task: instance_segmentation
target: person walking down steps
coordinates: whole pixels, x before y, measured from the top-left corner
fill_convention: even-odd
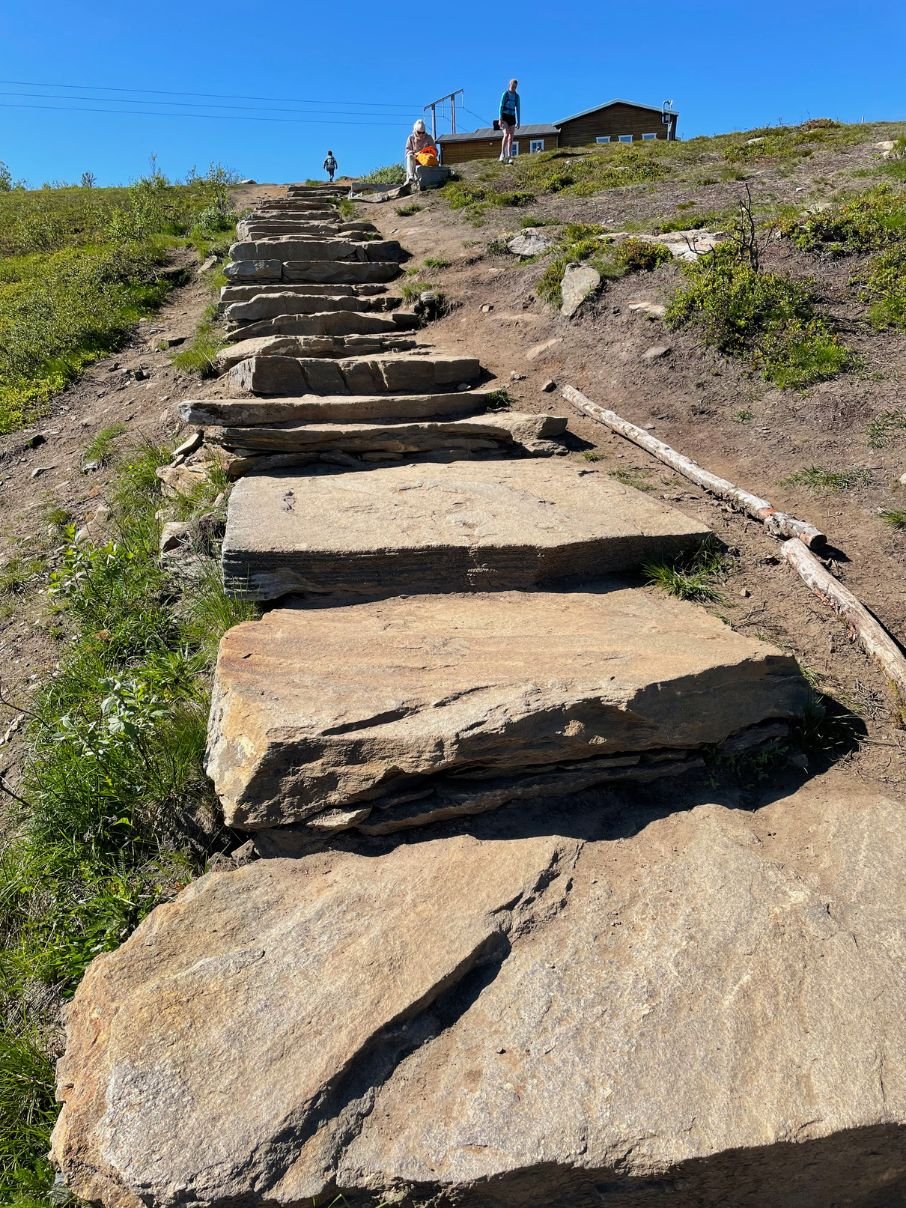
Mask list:
[[[499,158],[501,162],[512,163],[512,155],[513,133],[520,123],[520,98],[517,90],[518,82],[513,78],[500,98],[499,122],[502,133],[502,142],[501,153]]]
[[[424,121],[419,119],[414,124],[405,146],[406,176],[407,182],[416,181],[416,166],[419,161],[417,157],[425,154],[430,150],[434,155],[434,159],[436,163],[436,150],[431,136],[426,130]]]
[[[330,182],[334,182],[334,176],[338,166],[337,161],[333,154],[332,150],[328,150],[327,155],[324,161],[323,166],[324,171],[327,172]]]

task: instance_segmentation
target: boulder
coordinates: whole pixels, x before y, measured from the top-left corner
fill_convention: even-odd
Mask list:
[[[536,808],[505,828],[503,815],[473,821],[474,831],[363,854],[341,851],[211,873],[150,915],[121,949],[95,959],[67,1012],[67,1048],[57,1070],[63,1109],[53,1136],[53,1157],[76,1196],[109,1207],[290,1208],[342,1198],[357,1206],[379,1201],[439,1208],[547,1208],[551,1205],[686,1208],[813,1208],[826,1205],[890,1208],[906,1201],[906,1076],[901,1026],[906,1007],[902,806],[840,779],[818,783],[754,813],[708,804],[669,814],[681,802],[668,788],[650,809]]]
[[[560,462],[524,460],[390,467],[354,474],[261,475],[241,480],[231,494],[223,553],[224,582],[228,590],[249,599],[274,599],[293,591],[325,598],[365,598],[395,593],[529,589],[541,583],[620,572],[693,550],[709,532],[707,527],[663,503],[601,474]]]
[[[296,422],[330,423],[335,422],[370,422],[389,419],[404,420],[462,416],[484,410],[487,405],[487,393],[480,391],[435,394],[306,396],[264,399],[218,399],[190,400],[179,403],[178,412],[184,422],[205,426],[242,426]]]
[[[584,264],[566,266],[561,285],[561,314],[567,318],[572,318],[577,313],[584,303],[598,291],[601,285],[601,276],[592,266]]]
[[[347,359],[331,360],[274,355],[249,357],[232,368],[229,374],[230,384],[238,390],[267,395],[286,395],[295,393],[340,394],[390,393],[410,391],[419,392],[441,389],[477,379],[482,371],[476,358],[381,354],[365,359]]]
[[[531,257],[545,253],[553,247],[553,241],[548,237],[536,231],[526,231],[508,241],[507,246],[508,250],[515,255],[522,257]]]
[[[329,609],[278,610],[229,631],[221,643],[210,723],[208,768],[230,826],[250,831],[304,821],[326,810],[367,808],[368,817],[357,824],[367,833],[385,833],[456,815],[483,812],[514,799],[551,791],[567,773],[572,788],[628,777],[672,774],[686,757],[768,722],[789,718],[804,708],[810,692],[792,657],[734,631],[699,608],[627,588],[600,591],[415,596]]]
[[[664,317],[666,313],[666,306],[661,304],[646,300],[629,301],[627,309],[631,312],[641,314],[652,319],[660,319]]]

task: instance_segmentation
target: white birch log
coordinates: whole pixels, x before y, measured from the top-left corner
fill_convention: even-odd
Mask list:
[[[628,439],[707,491],[727,501],[763,523],[768,532],[777,537],[794,537],[809,547],[824,545],[827,537],[813,526],[774,508],[771,503],[708,471],[694,461],[612,411],[598,405],[572,386],[566,385],[562,390],[563,396],[579,410]]]
[[[880,623],[851,592],[832,576],[810,550],[797,540],[791,539],[784,542],[781,548],[784,559],[791,565],[814,593],[832,607],[846,622],[852,634],[865,652],[879,664],[895,692],[901,706],[906,705],[906,658],[895,641]]]

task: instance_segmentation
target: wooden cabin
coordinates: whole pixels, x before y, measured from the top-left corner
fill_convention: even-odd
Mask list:
[[[579,146],[593,143],[646,141],[655,139],[672,140],[676,135],[677,113],[618,99],[566,118],[553,124],[532,124],[520,126],[514,133],[513,154],[530,154],[562,147]],[[443,163],[448,166],[479,159],[496,159],[500,156],[501,132],[491,127],[468,132],[442,135],[437,140]]]

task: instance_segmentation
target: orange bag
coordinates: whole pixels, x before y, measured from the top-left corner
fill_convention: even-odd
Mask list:
[[[418,163],[423,166],[438,166],[438,157],[436,149],[432,146],[428,146],[421,151],[416,153],[415,157]]]

